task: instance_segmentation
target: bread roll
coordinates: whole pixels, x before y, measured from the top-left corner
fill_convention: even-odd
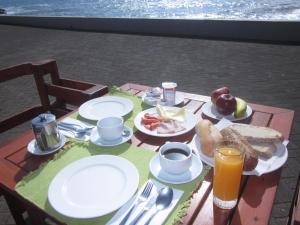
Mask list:
[[[210,157],[213,157],[214,155],[214,151],[218,143],[222,141],[222,136],[221,134],[215,126],[208,120],[202,120],[197,124],[196,128],[196,132],[199,137],[200,141],[201,149],[204,154]]]

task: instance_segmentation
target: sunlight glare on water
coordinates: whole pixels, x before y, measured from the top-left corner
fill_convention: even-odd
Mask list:
[[[94,17],[109,17],[132,18],[172,18],[195,19],[239,19],[262,20],[300,20],[300,0],[246,0],[182,0],[50,0],[28,0],[24,1],[16,0],[0,0],[0,7],[6,10],[8,15],[24,15],[47,16],[71,16]]]

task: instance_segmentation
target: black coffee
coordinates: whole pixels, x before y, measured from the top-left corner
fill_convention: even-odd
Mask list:
[[[171,148],[173,149],[168,149],[162,153],[163,156],[168,159],[173,160],[182,160],[187,158],[189,154],[185,151],[181,149],[177,148]]]

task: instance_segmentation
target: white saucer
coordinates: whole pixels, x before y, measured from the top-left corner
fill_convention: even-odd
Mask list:
[[[36,143],[36,141],[35,139],[31,140],[27,146],[27,151],[32,154],[35,155],[46,155],[51,154],[57,151],[64,146],[65,142],[65,138],[64,135],[60,134],[60,141],[61,139],[60,145],[56,148],[54,148],[50,150],[46,151],[42,151]]]
[[[147,96],[145,92],[142,97],[142,101],[146,104],[152,106],[157,106],[155,105],[159,104],[163,106],[167,104],[162,100],[162,95],[159,97],[150,97],[153,101],[154,102],[150,102],[146,100]],[[174,105],[169,105],[171,106],[175,106],[179,105],[184,102],[184,95],[180,93],[176,92],[175,103]]]
[[[159,180],[166,183],[177,184],[187,183],[193,180],[198,177],[201,173],[203,169],[202,161],[198,159],[197,156],[193,155],[192,160],[192,165],[188,171],[182,174],[178,174],[174,175],[175,174],[170,174],[162,170],[159,159],[159,155],[157,153],[151,160],[149,166],[149,168],[153,176]]]
[[[93,144],[101,146],[110,146],[110,147],[119,145],[124,143],[131,139],[133,133],[132,129],[126,126],[124,126],[124,130],[129,132],[129,135],[125,136],[125,137],[123,136],[120,138],[114,141],[106,141],[101,138],[98,133],[97,128],[96,126],[92,131],[90,136],[90,140]]]

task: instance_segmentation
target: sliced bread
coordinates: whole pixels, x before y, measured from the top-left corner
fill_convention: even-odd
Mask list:
[[[263,157],[268,158],[272,157],[274,153],[276,150],[276,145],[273,143],[265,143],[253,141],[248,141],[249,143],[256,152],[258,155]]]
[[[239,133],[239,134],[247,139],[247,141],[259,143],[269,143],[282,142],[284,139],[283,135],[279,132],[271,128],[265,127],[261,127],[252,125],[244,124],[234,124],[230,126],[231,129]]]
[[[258,155],[257,153],[245,138],[240,135],[239,133],[228,127],[221,130],[221,133],[223,137],[223,141],[229,143],[236,145],[237,145],[237,148],[244,152],[245,152],[245,154],[244,171],[249,171],[253,170],[256,166],[258,162]]]

